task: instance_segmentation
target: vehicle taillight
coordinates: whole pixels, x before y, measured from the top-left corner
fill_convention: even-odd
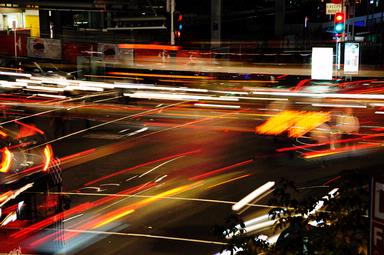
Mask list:
[[[9,148],[5,148],[1,150],[2,156],[0,168],[0,172],[5,173],[7,173],[9,171],[11,164],[12,157],[11,156],[11,152],[7,149]]]
[[[52,160],[53,156],[53,152],[51,147],[48,143],[48,145],[46,145],[44,149],[44,153],[45,161],[43,171],[47,171]]]
[[[0,203],[1,203],[7,200],[12,196],[13,192],[12,191],[8,191],[0,195]]]

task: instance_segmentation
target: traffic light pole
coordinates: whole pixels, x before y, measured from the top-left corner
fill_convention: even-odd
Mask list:
[[[337,77],[339,76],[339,72],[341,68],[341,48],[342,38],[338,38],[337,36],[336,41],[336,65]]]
[[[175,0],[170,0],[170,19],[171,23],[170,28],[170,33],[171,39],[170,43],[171,45],[175,45],[175,40],[174,25],[174,21],[175,5]]]

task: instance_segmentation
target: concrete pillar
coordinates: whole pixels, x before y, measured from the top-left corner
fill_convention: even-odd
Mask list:
[[[285,1],[283,0],[275,0],[275,27],[274,32],[275,30],[275,36],[280,37],[284,35],[285,19]]]
[[[222,0],[211,0],[211,48],[220,47],[221,37],[221,29],[222,9]]]
[[[45,38],[49,38],[50,34],[50,22],[49,11],[47,10],[39,10],[39,14],[40,32],[40,37]]]

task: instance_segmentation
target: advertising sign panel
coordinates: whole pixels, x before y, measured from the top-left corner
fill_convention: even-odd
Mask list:
[[[326,80],[330,80],[332,79],[333,69],[333,48],[321,47],[317,47],[319,48],[314,47],[313,49],[312,47],[312,55],[311,74],[311,78],[313,79]]]
[[[344,70],[345,73],[358,73],[359,69],[359,44],[357,43],[345,43],[345,47]]]
[[[27,45],[28,45],[27,50],[29,58],[30,57],[39,58],[56,59],[60,60],[62,57],[62,48],[61,41],[57,39],[37,38],[33,38],[29,37]]]

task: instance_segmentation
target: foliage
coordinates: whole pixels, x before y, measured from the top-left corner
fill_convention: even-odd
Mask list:
[[[353,172],[343,173],[337,184],[338,191],[336,196],[314,193],[304,189],[298,189],[294,182],[282,179],[277,184],[272,194],[271,205],[279,205],[269,211],[269,215],[276,220],[274,229],[277,233],[281,233],[276,244],[270,246],[264,241],[253,235],[248,235],[241,229],[244,225],[239,217],[231,216],[225,228],[234,235],[225,249],[235,251],[239,248],[244,251],[235,254],[318,254],[335,255],[367,254],[367,249],[369,233],[369,221],[368,217],[369,199],[368,176],[355,171]],[[320,200],[324,203],[320,210],[313,211]],[[221,233],[221,238],[225,237],[224,230]],[[313,226],[312,222],[317,222],[317,226]]]

